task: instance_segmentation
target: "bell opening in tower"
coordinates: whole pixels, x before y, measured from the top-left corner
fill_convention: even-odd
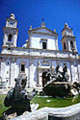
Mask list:
[[[66,50],[66,44],[64,42],[64,50]]]
[[[8,39],[9,43],[10,42],[12,41],[12,36],[13,35],[9,34]]]
[[[73,41],[70,41],[71,47],[72,50],[74,47]]]

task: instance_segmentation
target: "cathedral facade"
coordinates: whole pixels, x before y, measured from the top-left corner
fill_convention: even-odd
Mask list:
[[[61,51],[59,50],[58,45],[58,35],[56,32],[56,30],[53,31],[47,28],[44,22],[42,22],[40,27],[36,28],[33,29],[31,25],[28,31],[28,39],[26,42],[26,44],[21,47],[17,47],[17,42],[18,32],[17,25],[17,21],[14,14],[11,14],[9,18],[6,20],[6,24],[4,28],[3,29],[4,35],[2,49],[0,56],[0,85],[7,88],[10,87],[14,87],[15,82],[15,78],[16,78],[21,74],[26,76],[27,78],[27,87],[34,88],[41,88],[46,84],[45,79],[45,74],[49,69],[53,69],[51,70],[54,71],[57,65],[60,65],[60,70],[62,70],[63,65],[66,64],[67,68],[67,73],[69,77],[68,82],[70,82],[72,83],[76,81],[76,82],[80,82],[80,62],[79,55],[77,51],[77,49],[75,37],[71,28],[66,24],[65,24],[63,29],[62,32],[62,41],[61,39],[63,50]]]

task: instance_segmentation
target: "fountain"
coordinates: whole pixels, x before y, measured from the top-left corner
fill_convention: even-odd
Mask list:
[[[56,97],[56,96],[61,97],[69,96],[73,96],[73,91],[70,91],[73,89],[74,90],[74,84],[71,84],[71,82],[69,82],[69,76],[67,70],[68,72],[67,67],[65,63],[61,72],[59,68],[61,67],[58,65],[57,65],[54,71],[55,72],[50,72],[53,70],[49,70],[46,75],[46,79],[47,83],[44,85],[43,90],[46,95]],[[76,88],[77,93],[79,93],[80,86],[78,82],[77,84],[75,83],[75,86],[77,85],[78,87],[75,87]]]

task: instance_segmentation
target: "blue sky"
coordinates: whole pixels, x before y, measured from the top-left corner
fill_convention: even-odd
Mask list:
[[[0,0],[0,49],[2,44],[3,38],[3,28],[5,25],[6,18],[11,14],[9,13],[14,13],[16,16],[17,21],[18,19],[18,27],[19,31],[18,38],[18,46],[20,46],[25,43],[25,42],[28,37],[27,31],[28,31],[30,25],[32,24],[33,28],[38,27],[39,27],[41,23],[41,19],[44,18],[47,27],[52,30],[56,29],[57,32],[59,37],[58,36],[59,42],[59,47],[60,51],[62,49],[61,42],[61,30],[63,29],[64,25],[64,24],[66,21],[73,30],[74,34],[76,37],[76,39],[78,51],[80,53],[80,20],[80,0]]]

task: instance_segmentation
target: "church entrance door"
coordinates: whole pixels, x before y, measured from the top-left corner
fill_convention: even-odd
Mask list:
[[[44,88],[44,86],[47,82],[46,76],[47,72],[46,71],[42,73],[42,85]]]

